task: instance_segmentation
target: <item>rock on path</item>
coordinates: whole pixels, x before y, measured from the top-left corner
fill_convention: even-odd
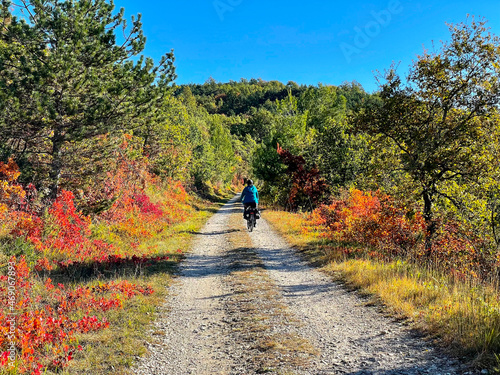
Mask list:
[[[250,234],[251,241],[248,245],[261,258],[270,277],[281,293],[281,301],[287,305],[288,312],[300,321],[300,335],[310,341],[321,353],[313,363],[309,374],[377,374],[381,375],[418,374],[471,374],[458,361],[448,358],[429,344],[413,335],[406,326],[382,315],[377,307],[367,306],[364,300],[333,282],[324,274],[310,267],[301,260],[280,236],[275,233],[263,218],[254,232]],[[241,206],[234,198],[210,219],[195,241],[193,249],[181,266],[179,279],[171,289],[171,295],[165,303],[165,313],[161,314],[152,330],[148,356],[140,359],[133,370],[134,374],[148,375],[221,374],[251,374],[242,362],[244,345],[231,334],[224,307],[232,292],[225,281],[230,272],[225,255],[232,249],[228,237],[233,230],[244,230],[244,222],[237,228],[229,228],[229,216],[241,214]],[[278,368],[275,373],[281,373]]]

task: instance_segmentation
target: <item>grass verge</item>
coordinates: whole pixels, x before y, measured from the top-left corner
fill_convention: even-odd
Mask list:
[[[446,277],[434,270],[423,269],[414,264],[401,261],[387,263],[367,258],[347,259],[337,245],[328,241],[321,237],[321,228],[311,228],[306,215],[275,211],[266,211],[265,217],[279,233],[280,233],[312,263],[320,267],[338,280],[371,296],[386,307],[391,314],[411,321],[417,328],[447,347],[455,353],[466,358],[472,365],[487,366],[496,372],[499,362],[496,354],[500,352],[500,299],[498,291],[494,286],[468,283]]]
[[[260,373],[293,374],[295,370],[305,370],[309,368],[311,359],[319,354],[318,350],[306,339],[299,335],[300,322],[293,318],[285,304],[281,301],[280,292],[269,276],[262,261],[251,247],[251,239],[243,228],[241,214],[231,215],[230,222],[230,229],[239,229],[231,232],[228,237],[232,250],[227,255],[231,272],[228,278],[228,282],[233,292],[233,296],[226,305],[232,332],[239,342],[243,342],[247,348],[245,352],[247,365],[251,367],[246,369]]]

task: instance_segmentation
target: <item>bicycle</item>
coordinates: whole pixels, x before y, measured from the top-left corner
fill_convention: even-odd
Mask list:
[[[247,228],[249,232],[252,232],[253,230],[256,226],[257,214],[257,208],[247,207],[245,211],[245,218],[247,221]]]

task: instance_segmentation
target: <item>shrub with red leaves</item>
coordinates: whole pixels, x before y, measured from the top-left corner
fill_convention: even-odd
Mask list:
[[[278,145],[277,151],[282,161],[287,167],[286,173],[289,175],[292,185],[288,194],[288,205],[291,210],[296,210],[301,207],[312,210],[320,204],[325,198],[329,190],[328,186],[317,167],[308,167],[305,159],[301,156],[294,155],[289,151],[282,148]]]
[[[72,358],[74,351],[82,347],[76,348],[75,334],[93,332],[108,328],[109,324],[104,317],[100,318],[95,314],[101,314],[109,310],[122,308],[123,302],[138,295],[149,295],[154,292],[149,286],[143,287],[129,282],[125,280],[99,284],[93,287],[78,287],[74,289],[68,289],[62,285],[54,286],[51,280],[47,279],[44,284],[43,298],[34,296],[33,288],[34,284],[30,276],[30,271],[25,259],[21,257],[20,259],[11,258],[12,264],[16,264],[16,270],[15,274],[16,282],[16,325],[17,334],[15,340],[16,348],[19,355],[18,362],[19,373],[35,373],[45,368],[54,371],[58,371],[65,367]],[[0,368],[7,366],[7,330],[9,326],[9,315],[0,310],[0,350],[3,354],[0,363]],[[8,280],[7,276],[0,276],[0,303],[5,307],[8,303]],[[83,316],[77,319],[71,317],[76,312]]]

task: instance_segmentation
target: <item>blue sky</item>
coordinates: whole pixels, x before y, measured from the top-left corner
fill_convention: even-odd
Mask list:
[[[114,0],[117,8],[124,7],[127,17],[141,12],[144,32],[147,38],[145,54],[158,61],[163,54],[173,48],[175,53],[178,78],[176,83],[202,83],[211,77],[218,81],[260,78],[265,80],[294,81],[300,84],[329,84],[338,85],[345,81],[359,81],[368,92],[376,90],[375,72],[389,68],[393,62],[400,63],[399,72],[404,73],[413,59],[426,47],[432,50],[433,42],[438,47],[439,41],[449,39],[449,31],[445,23],[456,23],[466,21],[467,13],[487,18],[493,33],[500,35],[500,1],[418,1],[396,0],[352,1],[216,0],[160,1]]]

